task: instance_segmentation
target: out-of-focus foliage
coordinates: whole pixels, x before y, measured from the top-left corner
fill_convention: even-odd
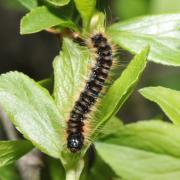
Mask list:
[[[48,168],[49,172],[49,175],[52,180],[61,180],[65,179],[65,171],[60,161],[56,159],[50,158],[48,158],[46,163],[47,163]]]
[[[32,145],[30,142],[22,140],[23,141],[0,141],[0,168],[6,166],[15,162],[16,161],[22,156],[32,149],[33,146]]]
[[[11,165],[0,168],[0,179],[3,180],[20,180],[20,176],[18,175],[18,171],[15,166],[15,164],[14,164],[12,165]]]
[[[29,1],[25,0],[18,0],[19,2],[20,3],[25,7],[28,9],[32,9],[38,6],[38,0],[27,0]]]
[[[127,19],[132,17],[139,16],[145,14],[147,14],[149,9],[150,1],[151,0],[115,0],[114,6],[115,10],[115,11],[117,15],[120,19]]]
[[[115,3],[112,5],[114,5],[115,13],[121,20],[128,19],[137,16],[141,16],[147,14],[151,14],[170,13],[176,13],[180,12],[180,1],[178,0],[174,0],[168,1],[170,0],[114,0]]]
[[[180,1],[178,0],[170,0],[172,1],[166,0],[151,0],[151,6],[149,7],[150,11],[150,13],[154,14],[154,13],[158,14],[159,13],[175,13],[175,12],[179,13],[180,11]]]

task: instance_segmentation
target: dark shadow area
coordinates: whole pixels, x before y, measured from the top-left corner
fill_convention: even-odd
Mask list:
[[[0,4],[0,20],[1,24],[0,33],[0,73],[5,73],[9,71],[13,71],[16,70],[24,73],[28,75],[36,80],[40,80],[49,77],[52,72],[52,62],[54,58],[58,53],[59,45],[58,39],[57,37],[46,32],[36,33],[36,34],[20,36],[19,29],[20,20],[24,13],[22,12],[14,11],[11,9],[5,9]]]

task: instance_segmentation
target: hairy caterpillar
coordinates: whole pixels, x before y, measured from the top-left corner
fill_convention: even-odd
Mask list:
[[[83,146],[85,141],[84,130],[88,116],[88,115],[91,111],[93,107],[96,103],[99,96],[103,88],[104,84],[108,77],[111,67],[112,67],[113,59],[112,47],[108,41],[108,39],[101,33],[97,33],[90,37],[90,43],[92,47],[95,51],[96,59],[95,65],[92,67],[90,76],[86,83],[85,87],[84,88],[70,113],[70,116],[68,120],[67,129],[67,147],[71,152],[75,153],[82,149]]]

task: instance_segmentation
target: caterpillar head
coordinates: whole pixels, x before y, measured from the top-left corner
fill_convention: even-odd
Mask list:
[[[68,137],[67,142],[67,147],[72,153],[76,153],[77,152],[82,148],[84,140],[83,135],[80,133],[76,133],[72,134]]]

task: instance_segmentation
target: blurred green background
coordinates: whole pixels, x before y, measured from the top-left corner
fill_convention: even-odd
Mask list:
[[[58,54],[59,48],[59,42],[57,37],[46,32],[23,36],[19,35],[19,26],[21,17],[28,11],[18,3],[18,0],[0,0],[0,20],[1,24],[0,33],[0,73],[4,73],[13,70],[17,70],[23,72],[36,80],[40,80],[49,77],[52,73],[52,62],[54,57]],[[107,14],[109,22],[121,21],[138,16],[148,15],[152,14],[171,13],[180,12],[180,0],[97,0],[97,8],[100,9]],[[157,86],[159,85],[170,88],[180,90],[180,72],[179,68],[165,66],[149,62],[145,72],[144,71],[143,77],[137,88],[148,86]],[[119,113],[121,119],[126,122],[130,122],[144,119],[148,119],[156,117],[162,117],[163,119],[167,119],[157,105],[146,100],[136,91],[128,100]],[[122,62],[123,67],[127,65],[128,61],[126,63],[126,53]],[[120,53],[120,55],[124,55]]]

